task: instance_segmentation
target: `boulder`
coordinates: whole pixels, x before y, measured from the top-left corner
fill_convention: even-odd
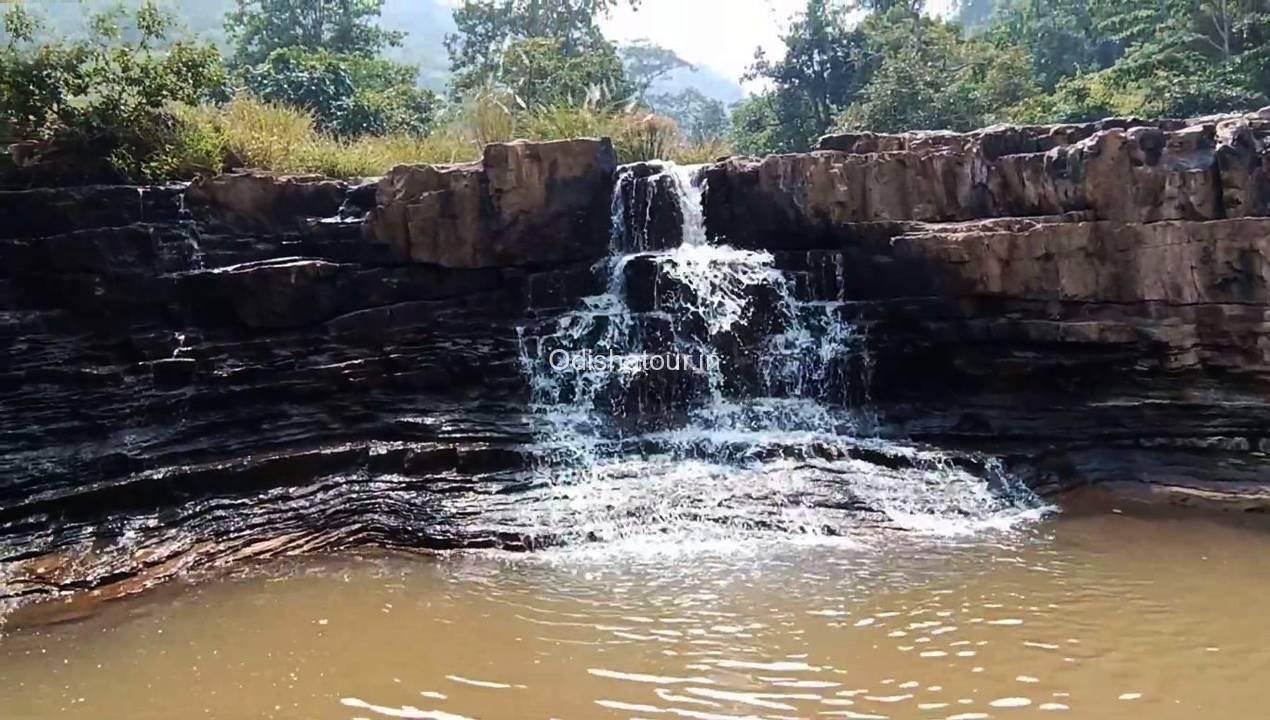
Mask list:
[[[481,162],[456,165],[416,165],[396,167],[380,181],[377,206],[367,220],[368,239],[392,246],[399,256],[415,263],[428,263],[453,268],[476,268],[548,265],[601,258],[608,250],[609,195],[617,158],[610,140],[583,139],[542,143],[516,142],[487,145]]]

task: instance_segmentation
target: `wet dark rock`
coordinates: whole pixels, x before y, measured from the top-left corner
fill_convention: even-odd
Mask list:
[[[151,368],[156,386],[163,388],[181,387],[190,384],[195,378],[198,368],[197,360],[190,358],[179,358],[174,357],[153,361]]]
[[[615,244],[622,252],[648,252],[678,247],[682,242],[683,214],[681,210],[675,181],[662,162],[642,162],[623,166],[615,181],[615,211],[620,213],[620,236],[613,239]]]
[[[77,230],[116,227],[134,224],[146,220],[142,189],[130,186],[102,185],[67,188],[38,188],[26,190],[0,191],[0,238],[35,238],[72,232]]]
[[[485,178],[487,223],[524,242],[526,263],[457,269],[398,255],[389,244],[366,239],[362,224],[315,220],[364,210],[373,190],[322,179],[249,173],[199,180],[189,188],[81,187],[0,192],[0,597],[33,596],[107,584],[122,591],[145,586],[203,562],[336,547],[364,542],[415,547],[525,546],[526,538],[474,517],[503,490],[524,486],[532,435],[518,359],[517,324],[574,306],[579,296],[597,291],[591,250],[532,259],[538,232],[567,232],[576,246],[590,218],[607,218],[611,145],[594,143],[538,149],[523,143],[489,157],[498,166]],[[91,562],[53,563],[57,553],[80,556],[91,546],[101,549]],[[23,558],[37,558],[57,576],[29,576]],[[113,547],[124,528],[132,528],[137,554]],[[530,218],[544,196],[560,204]],[[551,193],[530,197],[539,182],[553,184]]]

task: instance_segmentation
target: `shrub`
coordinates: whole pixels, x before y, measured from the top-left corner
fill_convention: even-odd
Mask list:
[[[245,71],[244,78],[247,86],[254,94],[268,101],[306,109],[312,112],[319,127],[333,134],[348,137],[404,132],[424,133],[428,131],[436,113],[438,100],[434,93],[414,86],[417,69],[383,60],[294,47],[273,51],[264,62]]]
[[[172,19],[148,0],[130,17],[118,12],[100,14],[91,18],[92,38],[35,47],[32,39],[36,22],[18,3],[5,13],[4,24],[10,40],[0,53],[0,128],[14,139],[52,140],[64,148],[110,159],[120,173],[127,176],[147,178],[167,163],[160,157],[175,140],[176,123],[166,109],[173,103],[196,103],[223,93],[225,75],[218,51],[209,46],[178,41],[166,42]]]
[[[619,162],[626,163],[652,159],[674,159],[680,138],[674,121],[651,113],[629,114],[616,117],[610,135],[617,151]]]
[[[510,93],[498,90],[492,86],[487,86],[468,94],[463,102],[452,107],[439,131],[464,139],[478,148],[492,142],[505,142],[516,137],[517,124],[515,99]]]
[[[675,161],[682,164],[698,164],[711,163],[733,154],[733,149],[727,141],[720,139],[710,139],[702,141],[685,143],[677,147],[672,156]]]
[[[176,114],[184,126],[180,136],[184,141],[173,148],[171,167],[185,172],[184,177],[202,170],[215,171],[245,167],[288,173],[320,173],[334,177],[353,178],[380,175],[395,165],[406,163],[448,163],[466,161],[479,157],[479,147],[449,133],[438,133],[427,137],[407,133],[351,138],[339,138],[319,131],[312,113],[305,110],[263,101],[248,94],[241,94],[225,105],[181,109]]]

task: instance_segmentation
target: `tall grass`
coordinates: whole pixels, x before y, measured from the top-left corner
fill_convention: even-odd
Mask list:
[[[237,168],[251,168],[286,173],[318,173],[340,179],[379,176],[397,164],[443,164],[477,160],[485,144],[516,139],[545,140],[578,137],[611,137],[622,163],[659,158],[684,162],[705,162],[729,154],[725,145],[685,143],[672,120],[647,113],[615,113],[591,107],[515,109],[495,93],[478,93],[454,110],[427,137],[403,134],[363,137],[349,140],[332,137],[317,130],[313,116],[303,110],[267,103],[244,94],[221,106],[183,107],[173,108],[176,129],[152,173],[178,177]]]

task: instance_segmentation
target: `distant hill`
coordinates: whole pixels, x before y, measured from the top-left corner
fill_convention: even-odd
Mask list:
[[[710,98],[718,100],[729,106],[742,99],[745,93],[738,81],[710,68],[699,66],[695,69],[680,68],[660,78],[653,84],[650,93],[657,94],[676,93],[688,88],[693,88]]]
[[[407,35],[402,47],[390,49],[387,54],[394,59],[419,66],[421,71],[421,84],[438,92],[444,89],[449,77],[449,58],[444,46],[444,37],[456,31],[451,8],[438,0],[387,0],[383,8],[381,24],[388,29],[406,31]]]

